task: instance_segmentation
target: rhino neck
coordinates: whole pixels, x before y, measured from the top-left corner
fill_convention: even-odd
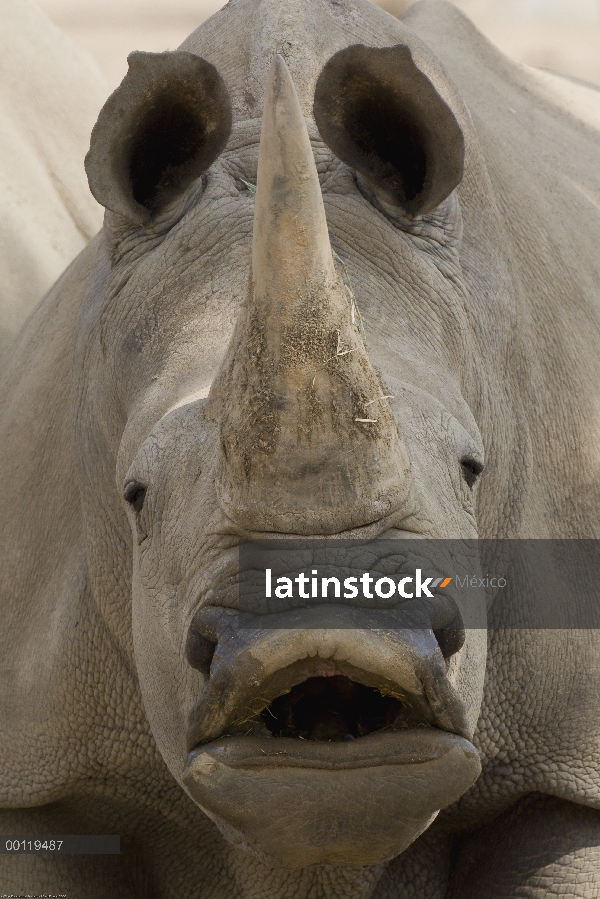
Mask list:
[[[220,500],[229,517],[247,530],[304,534],[340,532],[386,518],[401,506],[407,495],[406,459],[385,389],[371,366],[349,294],[335,269],[319,181],[306,126],[291,77],[281,57],[276,57],[272,68],[262,125],[252,255],[252,270],[247,297],[224,364],[210,394],[219,420],[221,447],[218,487]]]

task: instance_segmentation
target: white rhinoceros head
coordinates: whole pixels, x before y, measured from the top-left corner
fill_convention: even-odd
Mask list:
[[[479,163],[468,114],[432,53],[407,29],[380,12],[368,13],[369,30],[336,18],[336,5],[315,3],[302,52],[284,40],[289,23],[276,21],[251,45],[228,46],[221,63],[209,22],[177,52],[130,56],[130,71],[101,113],[86,162],[92,190],[106,209],[104,244],[84,305],[77,348],[79,395],[78,444],[94,594],[125,653],[133,657],[153,735],[172,774],[233,842],[276,864],[294,867],[318,863],[374,864],[400,853],[478,777],[480,759],[470,742],[481,705],[485,660],[485,630],[463,627],[466,612],[457,599],[409,605],[421,624],[410,627],[401,608],[397,628],[375,628],[365,610],[348,602],[333,627],[318,605],[304,615],[288,607],[271,627],[242,627],[237,617],[241,541],[275,537],[373,542],[382,539],[469,540],[478,537],[477,478],[482,469],[486,394],[481,344],[470,317],[470,292],[463,273],[461,204],[456,189]],[[101,588],[109,579],[126,584],[133,566],[133,647],[123,624],[128,595]],[[469,213],[493,222],[484,189],[470,183],[466,194]],[[484,282],[476,303],[489,302],[499,285]],[[481,610],[482,594],[474,590],[473,609]]]

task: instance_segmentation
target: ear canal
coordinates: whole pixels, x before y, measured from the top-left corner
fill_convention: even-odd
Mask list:
[[[231,102],[224,81],[214,66],[196,55],[181,51],[158,53],[133,52],[128,58],[129,70],[120,86],[109,98],[101,111],[92,133],[90,147],[85,162],[91,192],[101,205],[139,224],[147,224],[155,214],[183,193],[191,183],[205,172],[224,149],[230,134],[232,122]]]
[[[354,45],[336,53],[323,68],[317,83],[314,102],[314,117],[323,140],[337,156],[412,216],[429,212],[441,203],[462,180],[464,166],[464,137],[456,117],[428,77],[416,64],[408,46],[400,45],[389,48],[372,48],[361,45]]]

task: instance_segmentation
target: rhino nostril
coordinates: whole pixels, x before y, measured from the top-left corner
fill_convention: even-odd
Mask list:
[[[218,642],[209,639],[201,635],[192,627],[188,633],[185,651],[187,662],[194,668],[198,670],[207,676],[209,675],[212,659]]]
[[[451,657],[461,649],[465,641],[466,636],[464,627],[462,625],[462,621],[456,621],[457,626],[452,626],[435,630],[433,632],[444,658],[448,661]]]

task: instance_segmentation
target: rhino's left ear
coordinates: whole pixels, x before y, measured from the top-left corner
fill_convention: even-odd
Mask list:
[[[429,212],[442,202],[462,180],[464,165],[464,137],[456,117],[425,72],[417,65],[408,45],[378,48],[355,45],[338,52],[326,64],[317,81],[314,103],[314,117],[323,140],[339,158],[353,168],[412,216]]]
[[[184,192],[193,181],[204,173],[223,150],[229,137],[232,123],[231,103],[224,81],[214,66],[196,55],[182,51],[159,53],[133,52],[128,58],[129,70],[120,86],[109,98],[101,111],[92,133],[90,147],[85,162],[91,192],[100,204],[140,224],[147,224],[157,212]]]

